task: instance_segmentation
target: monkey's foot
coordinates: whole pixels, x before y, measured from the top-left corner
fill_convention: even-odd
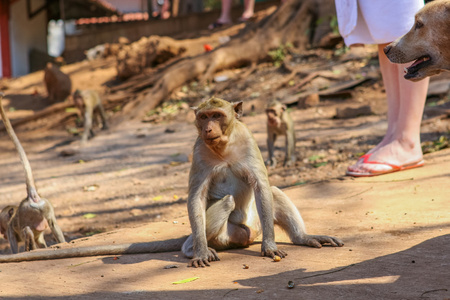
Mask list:
[[[326,236],[322,235],[308,235],[307,237],[302,239],[299,243],[295,242],[294,243],[294,244],[299,245],[304,245],[312,247],[320,248],[325,244],[329,244],[334,247],[342,247],[344,244],[341,240],[335,237]]]
[[[277,160],[274,158],[270,159],[268,159],[265,163],[268,168],[275,168],[277,164]]]
[[[208,247],[208,249],[207,254],[203,255],[200,257],[195,257],[191,259],[188,265],[190,267],[194,267],[196,268],[200,266],[201,267],[210,266],[209,262],[214,261],[220,261],[220,260],[216,251],[212,248]]]

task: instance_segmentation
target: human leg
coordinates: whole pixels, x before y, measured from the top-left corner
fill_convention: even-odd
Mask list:
[[[221,3],[221,12],[220,17],[215,21],[221,24],[228,24],[232,23],[231,16],[231,14],[232,0],[222,0]]]
[[[240,19],[241,21],[245,21],[252,17],[254,13],[254,10],[255,0],[244,0],[244,11]]]
[[[377,146],[367,153],[371,155],[368,161],[375,162],[381,162],[380,164],[366,163],[362,160],[349,167],[348,171],[352,173],[375,173],[379,172],[383,173],[392,170],[392,165],[401,166],[419,162],[422,158],[422,154],[420,142],[420,125],[428,87],[428,79],[417,82],[410,82],[403,78],[403,70],[406,65],[398,64],[393,64],[389,62],[383,51],[385,44],[379,46],[379,55],[380,67],[385,87],[388,106],[388,128],[385,136]]]

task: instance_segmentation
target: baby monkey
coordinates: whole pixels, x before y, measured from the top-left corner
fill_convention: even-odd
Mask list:
[[[291,166],[296,161],[295,150],[295,143],[296,141],[293,121],[286,107],[287,106],[275,100],[270,102],[266,109],[267,119],[268,117],[267,126],[267,143],[269,155],[266,165],[270,167],[276,167],[277,162],[274,156],[274,145],[278,135],[282,135],[286,136],[285,148],[285,155],[284,166],[287,167]]]
[[[6,206],[0,213],[0,228],[1,234],[10,242],[11,251],[15,254],[19,252],[18,242],[25,241],[25,251],[35,250],[38,247],[47,247],[43,234],[46,229],[50,227],[54,236],[59,243],[65,242],[64,236],[59,226],[57,225],[53,207],[47,199],[41,198],[37,192],[30,165],[24,150],[19,141],[3,108],[1,101],[4,93],[0,93],[0,112],[6,129],[15,146],[23,165],[26,177],[27,198],[21,201],[20,206]]]
[[[82,144],[86,144],[87,140],[94,135],[92,128],[93,121],[97,114],[99,114],[102,120],[102,130],[107,130],[108,128],[106,121],[106,115],[99,95],[96,91],[92,90],[78,90],[78,89],[74,92],[72,97],[75,105],[79,110],[81,115],[84,120],[84,130],[81,142]]]

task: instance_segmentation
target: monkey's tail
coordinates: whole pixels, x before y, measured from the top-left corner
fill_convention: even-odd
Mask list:
[[[29,252],[24,252],[16,254],[4,255],[0,255],[0,263],[18,262],[25,261],[48,260],[79,257],[96,256],[118,255],[129,254],[155,253],[180,251],[184,242],[189,237],[187,236],[180,238],[162,241],[159,241],[140,243],[110,245],[94,246],[77,248],[36,250]]]
[[[23,164],[26,177],[26,182],[28,195],[30,196],[30,191],[32,195],[37,194],[36,190],[33,176],[30,164],[25,152],[18,138],[15,133],[11,124],[5,112],[3,107],[2,102],[4,96],[4,92],[0,92],[0,114],[3,120],[6,130],[8,134],[12,140],[19,154],[21,160]]]

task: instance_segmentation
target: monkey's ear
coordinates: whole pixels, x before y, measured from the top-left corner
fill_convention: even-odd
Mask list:
[[[241,116],[242,118],[243,112],[243,102],[241,101],[237,102],[234,102],[232,103],[234,110],[236,114],[236,118],[239,119],[240,119]]]
[[[8,212],[9,218],[11,218],[13,216],[14,212],[14,208],[10,208]]]

